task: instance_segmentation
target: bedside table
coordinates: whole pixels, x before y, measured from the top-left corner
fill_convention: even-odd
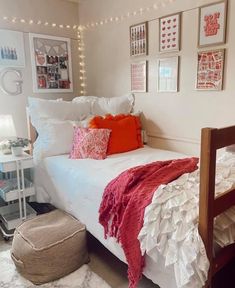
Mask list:
[[[13,234],[14,230],[20,223],[26,219],[32,218],[37,215],[33,208],[26,202],[26,198],[35,194],[33,183],[25,177],[25,169],[32,169],[34,165],[32,156],[26,153],[21,156],[16,157],[12,155],[4,155],[0,153],[0,171],[3,179],[0,182],[0,196],[6,205],[0,207],[0,229],[3,234],[5,240],[8,240]]]

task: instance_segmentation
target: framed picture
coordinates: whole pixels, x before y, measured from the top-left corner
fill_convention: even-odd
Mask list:
[[[148,53],[148,23],[146,22],[144,22],[130,27],[130,55],[133,56],[147,55]]]
[[[170,57],[158,59],[158,72],[157,91],[160,92],[177,92],[178,90],[178,74],[179,60],[179,56],[173,56],[175,57]]]
[[[180,49],[180,37],[181,15],[182,14],[178,13],[177,14],[166,16],[159,19],[159,35],[160,39],[159,40],[159,52],[164,52],[179,51]]]
[[[139,62],[131,63],[131,91],[134,92],[147,92],[147,61],[141,61]]]
[[[198,42],[198,46],[201,47],[212,45],[223,44],[225,43],[226,33],[227,4],[227,0],[225,0],[220,2],[200,7],[199,10],[199,25]]]
[[[33,84],[33,91],[37,93],[60,92],[73,92],[72,71],[71,58],[70,39],[66,38],[57,37],[37,34],[29,34],[30,39],[31,59],[32,64]]]
[[[197,68],[197,74],[196,89],[199,90],[222,90],[223,86],[223,78],[224,58],[225,50],[223,49],[219,49],[221,50],[207,51],[202,51],[198,53]]]
[[[25,61],[24,42],[23,33],[21,32],[14,31],[8,30],[4,30],[0,29],[0,66],[9,67],[25,67]]]

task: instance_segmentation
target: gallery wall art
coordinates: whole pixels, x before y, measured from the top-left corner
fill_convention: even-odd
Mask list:
[[[196,89],[199,90],[222,90],[223,86],[223,79],[224,59],[225,50],[221,49],[220,50],[202,51],[198,53],[197,77],[196,85]]]
[[[199,25],[198,42],[198,46],[201,47],[205,46],[223,44],[225,43],[226,33],[226,23],[227,5],[227,1],[220,1],[222,2],[215,3],[208,5],[203,6],[199,8]]]
[[[131,63],[131,91],[134,92],[147,92],[147,61],[141,61],[137,62]]]
[[[148,53],[148,23],[146,22],[138,24],[137,24],[130,27],[130,55],[133,56],[147,55]]]
[[[164,52],[179,51],[180,49],[180,35],[181,15],[182,14],[178,13],[173,15],[163,17],[159,19],[159,52]]]
[[[24,42],[23,33],[21,32],[0,29],[0,66],[9,67],[25,67],[25,61]]]
[[[66,38],[57,37],[37,34],[30,34],[30,38],[31,58],[33,73],[33,91],[38,93],[59,92],[73,92],[72,71],[71,56],[70,39]]]

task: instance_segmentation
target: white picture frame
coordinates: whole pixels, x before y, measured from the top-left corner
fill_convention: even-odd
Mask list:
[[[25,67],[25,60],[24,41],[23,32],[14,31],[10,30],[0,29],[0,67]]]
[[[227,11],[227,0],[223,0],[223,1],[202,6],[199,9],[199,22],[198,43],[198,47],[204,47],[214,45],[224,44],[226,40],[226,33]]]
[[[175,14],[174,14],[162,17],[159,20],[159,52],[163,53],[168,52],[176,51],[180,51],[181,25],[181,13],[177,13]]]
[[[147,92],[147,61],[137,61],[139,62],[135,62],[131,63],[131,92],[136,92],[134,93],[143,92]]]
[[[158,59],[157,70],[158,70],[157,75],[158,73],[157,82],[157,91],[160,92],[178,92],[178,84],[179,56],[171,56],[173,57],[160,58]]]
[[[46,35],[36,34],[29,33],[29,37],[31,56],[32,72],[33,78],[33,92],[38,93],[48,93],[73,92],[72,66],[71,57],[71,46],[69,38],[58,37]]]
[[[216,50],[212,50],[202,51],[198,52],[197,67],[196,90],[200,91],[221,91],[223,88],[224,69],[225,55],[225,49],[220,49]]]

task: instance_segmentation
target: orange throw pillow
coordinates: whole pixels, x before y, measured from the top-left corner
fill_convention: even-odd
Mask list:
[[[110,129],[111,131],[107,152],[108,155],[117,153],[126,152],[132,150],[134,150],[138,148],[143,147],[141,136],[141,126],[139,116],[127,115],[120,114],[115,116],[111,115],[107,115],[103,117],[101,116],[96,116],[90,121],[89,128],[101,128]]]

